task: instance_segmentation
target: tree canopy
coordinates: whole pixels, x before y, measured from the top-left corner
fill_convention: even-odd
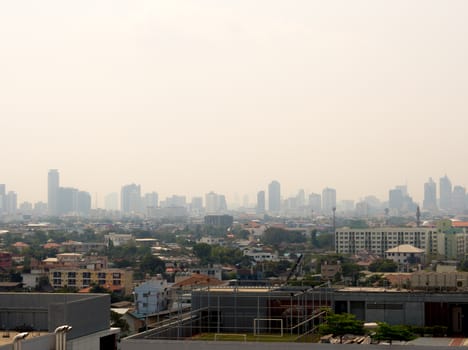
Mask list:
[[[386,323],[379,323],[375,335],[372,337],[376,340],[384,340],[389,341],[391,345],[393,340],[398,341],[409,341],[415,339],[416,337],[408,326],[402,325],[390,325]]]
[[[387,259],[379,259],[381,260],[377,260],[369,265],[368,269],[372,272],[396,272],[398,268],[398,266],[394,261]]]
[[[271,227],[264,231],[262,238],[262,243],[269,245],[278,245],[282,243],[306,243],[306,237],[301,231],[287,230],[280,228],[275,227]]]
[[[346,334],[352,334],[357,335],[364,334],[364,322],[356,319],[356,315],[345,313],[340,314],[330,313],[325,317],[325,322],[319,326],[319,333],[323,335],[332,334],[340,337],[340,342],[342,342],[342,337]]]

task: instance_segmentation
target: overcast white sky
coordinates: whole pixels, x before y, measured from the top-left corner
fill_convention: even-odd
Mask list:
[[[299,188],[318,193],[326,186],[337,188],[338,199],[358,199],[371,193],[386,200],[389,188],[406,183],[416,200],[422,199],[423,183],[431,176],[437,179],[446,173],[455,184],[468,185],[468,39],[468,1],[398,0],[295,0],[170,0],[84,0],[0,1],[0,182],[18,192],[20,201],[46,200],[47,169],[60,169],[62,185],[84,189],[102,198],[127,183],[141,183],[143,192],[158,191],[162,197],[172,194],[202,195],[211,190],[229,195],[249,193],[251,199],[274,178],[281,182],[283,195],[295,194]]]

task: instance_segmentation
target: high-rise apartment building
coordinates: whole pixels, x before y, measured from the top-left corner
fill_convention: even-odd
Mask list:
[[[452,184],[449,178],[448,178],[446,174],[444,177],[440,178],[439,184],[440,196],[440,209],[445,210],[450,210],[452,205],[451,200],[452,202]]]
[[[389,208],[395,210],[401,210],[403,206],[403,199],[404,197],[402,192],[401,189],[395,188],[396,189],[389,190]]]
[[[191,205],[190,206],[192,211],[201,212],[203,209],[203,198],[201,197],[195,196],[197,197],[192,197],[191,201]]]
[[[157,208],[159,204],[159,197],[157,192],[153,192],[145,194],[144,199],[144,203],[145,209],[148,208]]]
[[[122,186],[121,191],[121,200],[120,202],[121,206],[121,210],[123,214],[128,214],[141,213],[142,202],[141,195],[141,189],[140,185],[132,184]]]
[[[279,182],[275,180],[270,183],[268,187],[268,199],[269,205],[268,209],[270,213],[276,214],[280,214],[279,213],[281,209],[281,187]]]
[[[17,193],[13,191],[8,191],[7,196],[6,194],[5,207],[6,211],[8,214],[12,214],[16,213],[18,204],[17,203]]]
[[[466,190],[464,187],[460,186],[454,186],[452,196],[452,208],[455,212],[457,214],[463,214],[466,208]]]
[[[322,198],[320,194],[315,193],[311,193],[310,195],[309,193],[309,206],[311,210],[315,213],[320,213],[322,208]]]
[[[48,173],[48,209],[49,215],[53,216],[57,216],[59,213],[58,196],[59,198],[59,173],[57,169],[51,169]]]
[[[4,184],[0,184],[0,214],[5,211],[6,201],[6,185]]]
[[[431,177],[428,181],[424,185],[424,192],[423,209],[430,211],[436,211],[437,209],[437,199],[436,184]]]
[[[118,202],[118,193],[111,193],[105,196],[105,202],[104,206],[106,210],[112,211],[116,211],[119,209]]]
[[[256,212],[257,214],[261,214],[265,213],[265,203],[266,205],[265,196],[265,191],[262,190],[257,193],[257,201]]]
[[[337,229],[335,235],[335,249],[338,254],[355,254],[363,251],[384,257],[387,250],[404,244],[408,244],[424,250],[428,254],[439,254],[438,242],[440,241],[437,229],[425,228],[404,228],[383,227],[379,228],[357,229]]]
[[[328,188],[323,189],[322,194],[322,209],[323,213],[327,215],[331,215],[333,211],[334,208],[336,208],[336,190],[332,188]]]
[[[227,205],[226,200],[224,195],[220,195],[212,191],[205,195],[205,210],[207,214],[216,214],[223,213],[227,211]]]

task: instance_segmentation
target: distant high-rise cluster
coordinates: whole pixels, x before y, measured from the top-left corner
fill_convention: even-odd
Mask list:
[[[91,195],[87,192],[78,190],[78,189],[70,187],[60,187],[60,177],[57,169],[50,169],[48,175],[48,212],[50,216],[71,215],[88,216],[91,209]]]
[[[12,215],[27,216],[74,216],[105,215],[113,217],[132,216],[155,218],[180,218],[188,216],[197,217],[208,215],[232,215],[234,211],[261,217],[265,215],[288,217],[305,217],[316,216],[335,217],[335,215],[346,215],[358,217],[368,217],[376,215],[395,216],[414,216],[418,212],[418,217],[432,215],[449,215],[468,214],[468,197],[465,187],[453,184],[447,175],[440,177],[438,183],[430,177],[424,184],[424,196],[421,205],[414,201],[406,185],[398,185],[388,191],[388,197],[382,201],[372,194],[355,201],[351,199],[337,199],[337,190],[328,186],[319,192],[308,192],[301,188],[291,195],[284,195],[284,189],[278,180],[273,180],[263,189],[259,189],[254,197],[257,201],[249,201],[249,194],[236,195],[234,202],[228,203],[225,195],[211,191],[202,196],[194,196],[188,200],[186,196],[175,194],[163,198],[155,191],[143,192],[140,184],[132,183],[124,185],[120,188],[120,193],[114,192],[103,196],[102,208],[98,206],[96,194],[95,212],[91,210],[92,198],[90,193],[73,187],[61,186],[59,170],[50,168],[47,179],[47,203],[39,202],[33,204],[28,202],[18,203],[18,194],[14,191],[7,191],[6,184],[0,184],[0,216]]]
[[[12,214],[16,212],[17,208],[17,193],[14,191],[6,191],[6,185],[4,184],[0,184],[0,214],[4,213],[5,214]]]

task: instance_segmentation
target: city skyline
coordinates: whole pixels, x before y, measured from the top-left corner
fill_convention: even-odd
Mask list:
[[[244,207],[247,203],[249,208],[257,208],[260,193],[263,192],[263,197],[260,201],[268,201],[268,205],[264,202],[262,211],[266,209],[270,212],[277,212],[291,197],[299,201],[293,205],[303,205],[307,204],[312,207],[317,207],[316,202],[312,197],[318,197],[320,210],[313,210],[328,212],[337,205],[342,206],[356,205],[360,202],[367,201],[369,197],[374,197],[382,203],[388,202],[389,209],[404,205],[402,201],[407,200],[423,209],[431,211],[438,210],[449,210],[457,206],[462,207],[468,204],[468,199],[465,186],[452,182],[450,177],[446,174],[438,179],[439,184],[435,183],[432,177],[428,177],[425,182],[421,184],[423,195],[422,199],[416,199],[407,185],[396,185],[386,190],[386,196],[380,197],[375,194],[369,193],[358,198],[343,198],[339,189],[328,186],[321,189],[307,190],[301,187],[286,193],[282,190],[281,181],[273,180],[252,195],[244,193],[227,196],[225,192],[219,190],[217,194],[213,190],[189,195],[180,191],[173,193],[160,192],[152,188],[142,188],[141,184],[137,182],[123,184],[114,191],[99,195],[85,189],[80,191],[76,187],[81,185],[75,184],[62,187],[61,174],[60,169],[49,169],[47,176],[47,182],[45,186],[46,198],[36,201],[24,200],[22,195],[4,183],[0,183],[0,197],[10,193],[14,194],[16,204],[29,203],[52,203],[52,207],[49,206],[49,214],[57,214],[57,197],[60,191],[71,190],[77,193],[89,194],[92,208],[103,208],[112,207],[123,212],[131,212],[144,203],[149,204],[146,206],[154,207],[154,203],[179,202],[181,198],[188,204],[192,199],[199,200],[204,200],[204,206],[209,201],[208,196],[213,195],[223,198],[224,206],[235,207]],[[126,194],[128,189],[135,194],[131,200]]]
[[[468,154],[468,141],[464,135],[468,127],[466,43],[468,2],[454,0],[450,3],[433,0],[378,2],[370,0],[332,1],[297,0],[292,4],[278,0],[243,2],[177,0],[169,3],[149,1],[84,1],[77,3],[27,0],[21,3],[5,2],[0,5],[0,38],[2,42],[0,94],[2,173],[0,181],[18,193],[19,201],[46,201],[47,195],[45,171],[56,168],[63,174],[63,186],[85,188],[102,205],[107,194],[120,191],[122,184],[139,183],[145,191],[156,191],[163,197],[173,194],[199,196],[212,191],[225,194],[231,203],[237,192],[240,204],[245,193],[253,203],[258,191],[267,189],[268,183],[277,178],[284,196],[294,195],[299,189],[319,193],[328,186],[336,189],[338,199],[357,199],[373,194],[384,200],[393,186],[406,185],[415,200],[422,204],[425,183],[428,177],[439,178],[448,173],[453,184],[468,185],[466,170],[462,163]]]

